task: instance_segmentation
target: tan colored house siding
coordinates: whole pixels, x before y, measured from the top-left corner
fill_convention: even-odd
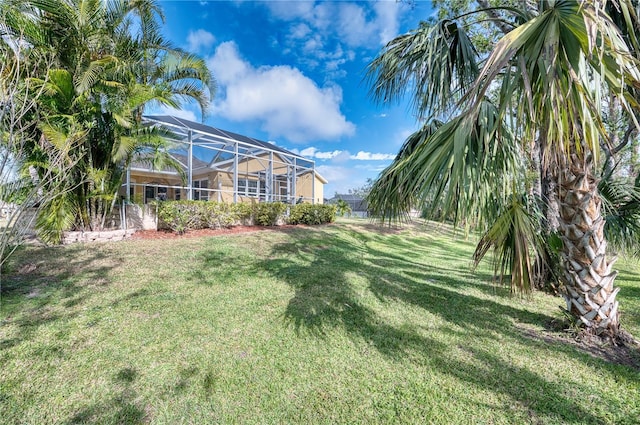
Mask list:
[[[295,184],[295,195],[291,193],[293,184],[286,182],[286,175],[287,167],[274,156],[273,164],[272,201],[294,202],[302,197],[305,202],[323,203],[323,188],[327,181],[316,173],[308,172],[298,177]],[[145,186],[155,186],[162,187],[161,191],[166,194],[166,199],[188,199],[187,189],[177,187],[185,185],[177,172],[155,171],[132,169],[130,175],[130,180],[132,187],[132,196],[134,201],[146,203]],[[199,184],[206,180],[206,190],[200,190],[197,186],[192,189],[199,194],[194,194],[194,198],[223,202],[234,202],[234,171],[206,170],[200,169],[193,172],[193,181]],[[244,181],[260,182],[255,184],[261,187],[267,184],[265,179],[260,180],[256,174],[269,169],[267,157],[244,159],[238,163],[238,190],[249,184]],[[252,193],[251,197],[239,192],[236,198],[238,202],[266,201],[266,195],[252,188],[244,191]]]

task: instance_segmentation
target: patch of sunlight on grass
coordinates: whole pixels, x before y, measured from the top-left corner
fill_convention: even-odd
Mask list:
[[[2,423],[84,423],[119,424],[150,423],[487,423],[504,424],[537,423],[632,424],[640,415],[639,370],[593,356],[554,336],[548,324],[561,318],[561,299],[538,293],[530,299],[510,298],[507,290],[494,286],[489,266],[483,265],[474,273],[469,269],[474,243],[444,225],[414,224],[399,228],[380,228],[365,220],[344,219],[332,225],[211,238],[127,242],[23,250],[17,255],[3,284],[0,336],[0,418]],[[640,276],[637,262],[620,262],[620,297],[624,327],[640,334]]]

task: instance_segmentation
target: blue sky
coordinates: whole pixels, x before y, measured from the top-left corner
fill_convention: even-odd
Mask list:
[[[363,1],[204,1],[194,0],[170,1],[160,0],[166,19],[164,34],[176,45],[198,54],[205,59],[217,80],[219,89],[205,120],[207,124],[271,142],[315,160],[318,171],[330,182],[325,187],[325,198],[363,185],[367,178],[375,178],[382,169],[389,164],[408,135],[418,127],[406,104],[383,106],[375,105],[368,95],[368,87],[363,79],[366,66],[388,40],[418,26],[419,21],[428,19],[431,1],[416,1],[413,6],[393,0]],[[202,119],[195,105],[188,105],[181,111],[162,109],[149,112],[171,114],[198,121]]]

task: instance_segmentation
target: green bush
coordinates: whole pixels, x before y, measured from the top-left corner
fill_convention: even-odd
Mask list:
[[[237,203],[239,204],[231,204],[209,201],[194,201],[183,200],[179,201],[163,201],[156,203],[158,210],[159,228],[168,228],[177,233],[181,234],[187,231],[208,228],[216,229],[229,227],[250,221],[252,214],[252,206],[249,204]]]
[[[283,217],[283,215],[287,208],[286,204],[279,202],[275,202],[271,203],[258,203],[253,205],[253,214],[254,224],[262,226],[273,226],[277,224],[279,219]]]
[[[346,215],[351,218],[352,210],[348,203],[342,199],[339,199],[336,204],[336,210],[337,214],[343,217]]]
[[[161,201],[156,203],[158,210],[159,228],[167,228],[181,235],[187,231],[208,228],[216,229],[229,227],[240,224],[250,224],[253,217],[253,224],[264,226],[275,226],[282,219],[287,208],[286,204],[280,202],[251,204],[245,203],[231,204],[209,201],[194,201],[183,200],[179,201]],[[335,221],[336,211],[335,206],[325,205],[300,204],[291,206],[288,222],[292,224],[301,224],[314,225],[327,223]]]
[[[203,210],[202,219],[206,227],[214,229],[227,228],[237,223],[238,219],[235,212],[231,207],[232,204],[217,202],[207,202],[202,207]]]
[[[161,227],[165,226],[179,234],[183,234],[185,231],[203,228],[202,209],[200,205],[201,201],[167,201],[165,202],[157,202],[157,214],[160,221]]]
[[[288,222],[291,224],[298,224],[315,225],[329,223],[334,221],[336,216],[336,207],[332,205],[312,204],[298,204],[290,207],[290,212]]]
[[[253,215],[253,209],[251,204],[247,203],[238,203],[234,204],[229,204],[231,207],[231,209],[237,217],[239,224],[252,224],[251,220]]]

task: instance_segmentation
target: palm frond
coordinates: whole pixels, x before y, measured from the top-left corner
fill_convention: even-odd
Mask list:
[[[630,184],[628,180],[608,175],[599,181],[598,188],[602,203],[602,214],[605,220],[604,233],[609,245],[616,250],[635,256],[640,256],[640,187],[634,184]]]
[[[402,222],[408,220],[411,208],[419,207],[416,188],[403,185],[407,177],[403,175],[406,171],[401,164],[406,164],[416,150],[432,136],[443,123],[435,120],[424,125],[421,130],[410,135],[403,145],[392,164],[383,170],[372,186],[370,191],[366,198],[369,211],[371,215],[390,225],[397,221]],[[421,186],[418,182],[415,186]]]
[[[520,170],[521,157],[510,131],[504,124],[497,108],[487,100],[478,110],[459,116],[436,128],[426,126],[408,140],[402,153],[383,173],[374,186],[369,199],[376,213],[383,219],[392,219],[396,216],[402,216],[412,207],[430,201],[430,215],[454,216],[456,222],[481,223],[493,216],[496,202],[501,203],[499,199],[511,190],[512,174]]]
[[[522,197],[513,194],[510,200],[498,216],[492,226],[484,233],[477,246],[473,256],[474,266],[475,268],[493,247],[493,257],[494,275],[499,278],[499,283],[508,285],[512,293],[523,295],[530,294],[535,285],[536,268],[546,259],[544,242],[538,231],[538,218],[528,210],[527,204]],[[505,277],[510,277],[507,282]]]
[[[508,102],[517,99],[527,99],[512,111],[517,111],[517,125],[522,128],[527,140],[535,140],[541,127],[545,133],[544,138],[550,143],[546,148],[546,155],[566,154],[573,149],[579,152],[586,148],[594,155],[598,154],[600,138],[607,137],[606,129],[602,122],[597,88],[605,84],[628,100],[622,104],[627,109],[635,103],[621,82],[631,82],[640,80],[637,65],[616,28],[601,10],[597,10],[588,2],[559,0],[544,3],[542,13],[505,35],[498,43],[487,60],[467,99],[479,107],[484,100],[485,95],[500,84],[500,98]],[[513,67],[517,67],[517,73],[511,73],[512,79],[501,78],[504,72],[509,73]],[[598,43],[600,48],[595,50]]]
[[[451,20],[445,20],[433,25],[422,22],[419,28],[407,34],[397,37],[388,43],[382,51],[368,66],[366,78],[371,88],[370,92],[373,99],[381,103],[398,102],[410,89],[414,110],[420,119],[427,116],[434,117],[450,110],[472,84],[478,75],[477,54],[474,46],[464,27]]]
[[[41,208],[36,219],[36,228],[39,237],[44,243],[57,244],[61,243],[64,232],[72,229],[77,217],[79,213],[79,208],[74,199],[71,193],[65,193],[52,199],[48,202],[41,206]]]

